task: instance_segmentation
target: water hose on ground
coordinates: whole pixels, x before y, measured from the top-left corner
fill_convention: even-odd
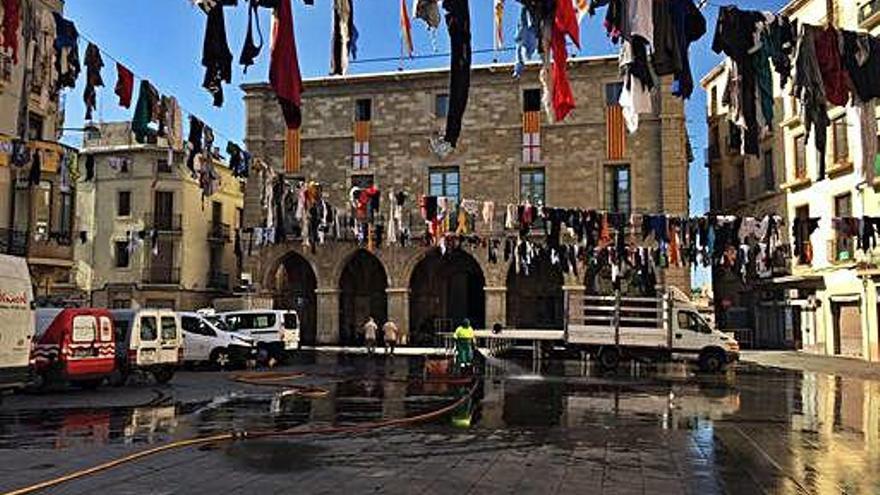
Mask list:
[[[347,433],[359,433],[384,428],[422,423],[439,418],[453,411],[468,401],[477,390],[478,382],[474,382],[467,393],[452,403],[436,410],[410,417],[385,420],[348,426],[341,426],[301,429],[291,429],[280,431],[233,432],[181,440],[127,455],[101,464],[5,493],[4,495],[24,495],[54,487],[61,484],[112,469],[116,467],[162,453],[183,448],[220,442],[254,439],[276,438]],[[293,374],[283,377],[278,374],[266,377],[267,382],[291,379]],[[253,382],[259,382],[252,377],[245,376],[240,378],[249,379]]]

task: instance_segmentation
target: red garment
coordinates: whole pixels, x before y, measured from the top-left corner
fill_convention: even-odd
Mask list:
[[[575,106],[574,96],[567,77],[567,64],[566,36],[567,34],[579,49],[579,27],[576,14],[572,2],[564,1],[557,3],[554,23],[552,28],[551,37],[553,56],[553,104],[556,121],[562,121]]]
[[[828,102],[837,106],[844,106],[848,103],[850,83],[848,74],[841,60],[839,45],[839,33],[835,28],[831,27],[823,30],[818,30],[815,39],[814,44]]]
[[[133,93],[134,83],[134,78],[132,72],[117,62],[117,82],[115,88],[115,94],[119,96],[119,105],[125,108],[130,108]]]
[[[13,61],[16,65],[19,61],[18,56],[18,33],[21,21],[21,15],[20,0],[2,0],[4,16],[3,14],[2,35],[2,44],[0,44],[0,48],[11,50]]]
[[[273,26],[269,80],[271,86],[275,92],[281,106],[288,129],[298,129],[301,124],[301,95],[303,87],[298,61],[292,13],[290,0],[282,0],[275,11],[275,21]]]

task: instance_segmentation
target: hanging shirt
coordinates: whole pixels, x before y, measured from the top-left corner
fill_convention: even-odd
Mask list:
[[[333,15],[333,26],[331,42],[331,65],[330,73],[334,75],[342,75],[347,73],[350,59],[356,58],[356,51],[357,31],[354,24],[353,8],[353,4],[352,0],[334,0]]]
[[[213,97],[213,105],[220,108],[223,104],[224,98],[222,82],[231,83],[232,62],[233,58],[228,45],[227,39],[223,3],[218,3],[211,8],[207,16],[206,28],[201,62],[205,70],[203,85]]]
[[[55,66],[58,76],[58,83],[61,88],[67,87],[71,88],[75,87],[77,79],[81,69],[78,51],[78,32],[73,22],[63,18],[61,14],[53,11],[56,27],[56,36],[54,44],[55,52],[56,56],[55,61]]]
[[[575,106],[574,96],[567,75],[567,61],[568,55],[566,47],[566,35],[570,38],[576,46],[580,49],[579,34],[579,27],[573,4],[568,0],[563,0],[557,4],[552,30],[553,68],[553,104],[555,121],[562,121]]]
[[[91,120],[93,111],[96,106],[96,95],[95,88],[105,86],[100,72],[104,65],[100,52],[97,46],[89,42],[85,55],[84,61],[86,68],[86,83],[83,98],[86,109],[85,120]]]
[[[117,63],[117,82],[115,88],[115,93],[119,98],[119,105],[124,108],[130,108],[132,99],[134,83],[134,74],[121,64]]]
[[[514,77],[520,77],[525,67],[526,61],[532,58],[537,50],[538,46],[539,32],[537,23],[532,17],[528,9],[523,5],[520,12],[520,18],[517,31],[515,38],[516,48],[516,61],[513,72]]]
[[[850,81],[842,62],[840,52],[840,42],[838,31],[831,26],[826,29],[816,29],[814,43],[827,101],[835,106],[845,106],[849,99],[849,89]]]
[[[139,90],[139,95],[131,125],[132,130],[138,143],[144,143],[149,135],[154,135],[156,132],[149,128],[149,124],[159,116],[154,113],[160,99],[160,95],[150,82],[146,80],[142,80]]]
[[[298,129],[301,124],[301,94],[303,89],[296,46],[293,19],[290,0],[280,0],[279,7],[275,10],[271,50],[270,73],[270,84],[275,92],[280,104],[285,120],[288,129]]]

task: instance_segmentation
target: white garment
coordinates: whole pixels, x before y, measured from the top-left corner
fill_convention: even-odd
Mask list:
[[[517,222],[517,209],[516,205],[508,204],[507,207],[505,222],[505,228],[511,230],[515,230]]]
[[[627,128],[630,133],[635,133],[639,126],[640,114],[649,114],[654,113],[653,95],[652,91],[647,89],[638,79],[629,74],[624,82],[620,97],[619,103],[622,108],[622,112]]]
[[[492,232],[493,228],[494,218],[495,206],[494,202],[487,201],[483,203],[482,217],[485,229],[488,232]]]
[[[847,119],[851,122],[858,122],[861,154],[856,161],[856,166],[859,177],[870,184],[875,179],[875,164],[877,152],[877,143],[876,138],[878,130],[875,100],[868,102],[862,102],[854,97],[852,105],[848,106],[847,111]]]

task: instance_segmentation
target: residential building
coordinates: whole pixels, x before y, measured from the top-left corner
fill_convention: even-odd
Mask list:
[[[73,156],[77,151],[58,142],[63,121],[55,79],[53,40],[55,29],[52,13],[62,13],[64,4],[62,0],[47,0],[38,2],[24,2],[22,6],[17,59],[11,51],[0,50],[0,145],[3,149],[0,153],[0,252],[25,257],[28,261],[38,302],[68,304],[79,300],[70,276],[73,259],[71,236],[76,224],[75,199],[76,192],[63,177],[61,163],[65,155]],[[27,156],[32,160],[36,155],[40,162],[38,175],[30,162],[20,167],[15,165],[10,155],[12,141],[17,138],[26,143]],[[34,61],[28,69],[27,60]]]
[[[241,220],[243,201],[243,185],[222,162],[215,163],[220,176],[220,189],[210,197],[204,197],[198,183],[186,167],[184,153],[170,153],[163,138],[143,144],[135,143],[128,122],[100,124],[98,135],[88,136],[84,139],[81,161],[90,155],[94,157],[94,180],[80,179],[78,205],[82,217],[81,236],[75,241],[78,281],[95,306],[115,308],[162,307],[185,310],[209,307],[214,298],[229,295],[240,276],[234,244]]]
[[[328,202],[347,210],[352,186],[377,185],[386,206],[389,192],[406,192],[405,220],[420,239],[426,230],[417,201],[426,195],[495,202],[494,230],[477,233],[501,238],[505,205],[525,202],[540,205],[638,213],[688,214],[688,146],[682,101],[665,92],[657,98],[657,114],[642,116],[639,132],[627,136],[617,101],[621,87],[617,56],[571,59],[568,72],[579,106],[561,123],[548,123],[543,113],[537,67],[531,65],[520,80],[511,77],[511,65],[497,64],[472,68],[470,96],[461,138],[453,154],[442,158],[431,152],[430,142],[444,127],[448,105],[448,69],[355,75],[306,80],[303,96],[303,125],[299,131],[287,131],[276,99],[267,83],[243,85],[248,115],[246,145],[287,180],[319,181]],[[564,328],[565,297],[576,297],[595,284],[584,274],[565,273],[548,261],[539,261],[528,276],[517,272],[512,262],[492,259],[485,246],[453,249],[444,253],[419,241],[405,246],[381,246],[369,252],[354,242],[340,241],[307,248],[297,239],[286,240],[254,251],[244,265],[254,293],[273,296],[276,306],[300,311],[304,342],[354,343],[358,328],[368,316],[396,321],[410,343],[435,344],[438,331],[450,330],[466,316],[479,328],[499,323],[509,328]],[[245,198],[245,228],[264,226],[260,180],[252,173]],[[661,271],[657,281],[690,291],[690,270],[678,268]]]
[[[877,160],[863,160],[859,121],[847,108],[833,107],[829,109],[830,126],[828,130],[825,171],[820,169],[814,132],[806,139],[806,130],[799,115],[799,103],[791,95],[791,85],[781,88],[777,79],[774,85],[777,110],[781,105],[782,120],[774,126],[772,149],[774,160],[781,168],[775,175],[784,174],[780,189],[785,198],[774,194],[772,202],[750,205],[749,212],[769,211],[775,207],[784,212],[788,233],[796,219],[819,218],[819,227],[807,237],[790,261],[790,274],[778,276],[764,283],[755,295],[763,302],[756,304],[743,297],[738,304],[757,306],[754,321],[759,319],[760,307],[772,305],[780,308],[776,321],[785,326],[783,345],[821,354],[853,357],[880,362],[880,333],[877,284],[880,279],[877,250],[858,250],[854,239],[840,234],[833,228],[832,217],[880,216],[880,196],[876,193],[880,182],[867,183],[861,171],[877,167]],[[880,1],[851,2],[820,0],[793,0],[782,8],[780,12],[801,23],[824,25],[831,21],[839,28],[880,33]],[[736,181],[725,174],[735,171],[738,157],[709,159],[712,202],[718,212],[736,212],[738,203],[727,208],[725,188]],[[723,90],[723,68],[717,68],[703,80],[706,91]],[[722,300],[731,293],[722,285],[715,288],[716,300]],[[710,136],[714,133],[710,111]],[[718,125],[723,133],[726,121]],[[717,309],[721,317],[725,307]],[[765,292],[764,287],[776,288]],[[829,17],[829,3],[833,14]]]

